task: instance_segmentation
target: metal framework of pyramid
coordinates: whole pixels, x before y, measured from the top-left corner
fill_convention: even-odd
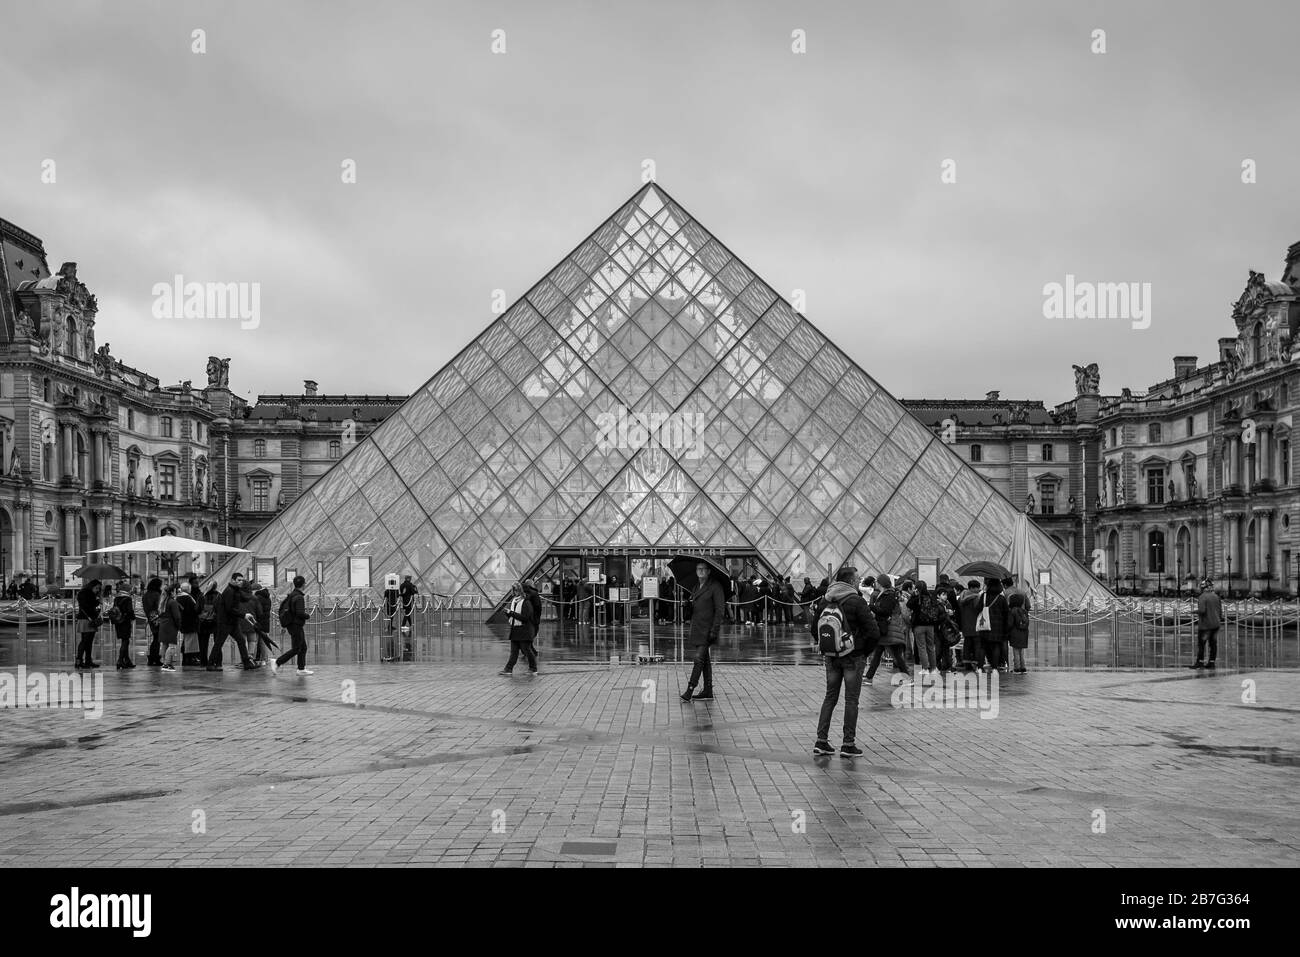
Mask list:
[[[347,591],[348,556],[370,556],[376,580],[389,571],[415,575],[426,591],[496,600],[554,546],[749,547],[778,570],[804,560],[810,569],[851,561],[865,571],[900,571],[922,558],[938,558],[946,571],[975,558],[1008,561],[1017,510],[653,182],[641,190],[246,545],[256,557],[276,559],[330,593]],[[1107,596],[1105,588],[1040,529],[1032,528],[1033,566],[1052,569],[1052,594],[1067,601]],[[689,447],[646,443],[635,427],[637,413],[666,415],[704,429]],[[634,424],[628,441],[607,427],[619,416]]]

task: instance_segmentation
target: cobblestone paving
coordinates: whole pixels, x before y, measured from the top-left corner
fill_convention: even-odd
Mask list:
[[[543,676],[502,678],[486,663],[317,665],[312,677],[259,672],[104,672],[104,716],[46,709],[0,710],[0,866],[353,865],[431,864],[532,866],[871,865],[1295,866],[1300,863],[1300,724],[1300,673],[1039,671],[1002,680],[995,720],[968,709],[895,709],[886,669],[863,691],[858,760],[811,755],[824,678],[816,667],[741,665],[718,668],[716,700],[683,704],[678,698],[689,672],[680,664],[611,667],[543,660]],[[1254,682],[1256,703],[1242,703],[1245,679]],[[842,711],[836,710],[831,739],[838,746]],[[346,682],[355,682],[355,704],[344,702]]]

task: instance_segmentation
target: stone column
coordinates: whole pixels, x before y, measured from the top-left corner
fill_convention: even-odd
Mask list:
[[[27,540],[26,531],[27,512],[31,509],[29,503],[21,502],[16,504],[14,519],[13,564],[15,574],[26,567],[27,550],[26,545]]]

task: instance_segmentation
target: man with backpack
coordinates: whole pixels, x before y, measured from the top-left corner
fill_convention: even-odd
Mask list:
[[[865,656],[876,648],[880,637],[876,621],[867,604],[858,591],[857,569],[849,564],[840,568],[833,583],[814,609],[811,628],[818,650],[822,653],[826,668],[826,691],[820,713],[813,754],[831,755],[835,752],[828,740],[830,725],[843,686],[845,693],[843,741],[840,751],[842,757],[858,757],[864,752],[855,745],[857,720]]]
[[[289,632],[292,642],[292,648],[270,663],[272,676],[276,675],[280,667],[296,656],[298,667],[297,674],[301,676],[309,676],[314,673],[306,668],[306,657],[307,647],[304,626],[310,617],[310,613],[306,612],[304,592],[305,578],[300,575],[293,579],[293,588],[279,606],[278,615],[279,623]]]

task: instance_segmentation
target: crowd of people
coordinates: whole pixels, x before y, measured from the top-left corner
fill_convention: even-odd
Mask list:
[[[306,611],[302,576],[295,577],[292,590],[281,603],[276,616],[293,641],[290,649],[276,657],[270,652],[279,648],[271,636],[272,601],[268,588],[254,586],[237,572],[223,591],[213,584],[204,593],[197,574],[167,585],[158,577],[151,578],[140,596],[133,585],[89,580],[76,593],[76,628],[78,635],[75,664],[77,670],[101,667],[93,658],[93,644],[103,626],[111,626],[118,645],[116,667],[122,669],[136,668],[131,646],[136,621],[143,619],[149,638],[146,665],[172,674],[181,668],[224,671],[224,651],[227,641],[234,641],[243,670],[254,670],[268,665],[272,673],[296,657],[299,675],[312,675],[306,667],[305,623],[311,615]]]

